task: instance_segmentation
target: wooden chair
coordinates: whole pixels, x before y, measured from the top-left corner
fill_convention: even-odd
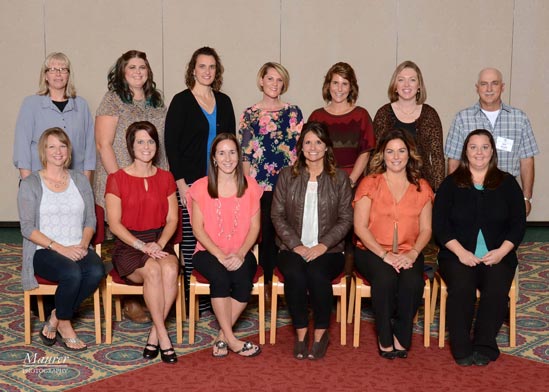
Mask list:
[[[432,304],[431,317],[434,318],[434,308],[436,304],[438,291],[440,285],[440,304],[439,327],[439,347],[443,348],[445,344],[445,330],[446,314],[447,286],[446,284],[438,272],[436,272],[433,283]],[[510,339],[509,347],[516,347],[516,309],[518,280],[518,269],[517,269],[509,291],[510,315],[509,319]],[[478,288],[476,292],[477,299],[479,299],[481,294]]]
[[[355,272],[355,283],[354,287],[356,293],[353,292],[353,285],[351,288],[351,298],[355,295],[354,312],[354,330],[353,347],[359,347],[361,313],[361,302],[362,298],[371,298],[371,287],[366,279],[357,272]],[[430,347],[430,334],[431,312],[431,285],[428,276],[424,274],[424,279],[425,283],[423,295],[424,303],[424,347]]]
[[[333,295],[337,297],[336,321],[340,323],[340,345],[346,345],[346,330],[347,308],[347,277],[343,272],[337,277],[332,282]],[[277,305],[278,299],[278,295],[284,295],[284,277],[277,267],[275,268],[272,280],[271,314],[270,335],[270,344],[275,344],[276,340]]]
[[[31,311],[30,306],[31,296],[37,296],[39,319],[43,323],[45,320],[44,308],[42,295],[55,295],[58,286],[56,282],[49,281],[37,275],[34,275],[39,284],[38,288],[24,291],[24,314],[25,344],[31,344]],[[91,243],[95,248],[96,253],[101,257],[101,245],[104,240],[104,216],[102,207],[96,206],[97,227]],[[100,297],[98,287],[93,294],[96,344],[101,344]]]
[[[190,277],[189,290],[189,344],[194,344],[195,340],[195,322],[199,319],[198,298],[199,295],[210,295],[210,285],[207,279],[194,269]],[[265,293],[264,276],[262,267],[258,265],[253,281],[252,295],[258,295],[259,334],[259,342],[262,346],[265,344]],[[256,244],[253,249],[253,252],[258,262],[258,245]]]
[[[114,267],[107,276],[103,285],[103,301],[105,317],[105,324],[106,344],[112,344],[112,310],[113,296],[115,296],[115,311],[116,321],[121,321],[122,317],[121,300],[119,296],[124,295],[143,295],[143,286],[127,284],[119,275]],[[183,322],[186,318],[185,301],[184,297],[185,295],[183,288],[183,277],[179,275],[177,281],[178,289],[175,306],[176,308],[176,340],[177,344],[181,344],[183,340]],[[178,226],[172,238],[175,254],[179,256],[179,244],[182,238],[181,215],[181,211],[179,211]]]

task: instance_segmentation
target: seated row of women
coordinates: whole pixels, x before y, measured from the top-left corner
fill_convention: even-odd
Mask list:
[[[271,214],[280,250],[276,264],[285,279],[285,296],[296,333],[294,356],[298,359],[319,359],[325,355],[329,341],[328,331],[332,304],[331,281],[342,271],[344,239],[353,224],[356,237],[356,270],[370,281],[380,356],[387,359],[406,358],[411,345],[412,321],[420,302],[423,289],[423,250],[431,238],[431,221],[440,249],[439,258],[441,273],[448,285],[448,305],[450,340],[454,357],[459,365],[484,365],[498,357],[496,335],[503,321],[508,291],[517,264],[516,249],[524,235],[525,215],[522,193],[514,178],[498,169],[494,140],[487,130],[473,130],[464,144],[460,169],[444,180],[437,193],[432,217],[433,193],[427,181],[421,179],[421,160],[412,137],[405,130],[390,131],[381,138],[373,154],[369,174],[360,183],[353,198],[349,177],[335,166],[333,144],[323,123],[307,122],[298,141],[296,163],[282,170],[274,194]],[[59,282],[55,311],[39,333],[45,344],[54,344],[56,338],[69,349],[85,349],[69,324],[74,309],[96,288],[103,273],[101,260],[93,260],[96,272],[91,280],[83,262],[94,226],[93,215],[86,220],[92,202],[89,185],[79,174],[67,170],[71,143],[61,130],[48,130],[39,145],[45,168],[22,182],[19,197],[22,231],[25,238],[23,278],[24,289],[34,288],[34,273]],[[145,121],[130,125],[125,138],[133,163],[109,176],[106,189],[107,217],[117,240],[113,254],[114,266],[127,281],[143,284],[145,298],[153,320],[143,357],[153,359],[160,353],[163,362],[174,363],[178,360],[163,323],[175,298],[178,263],[167,244],[176,228],[177,212],[174,176],[153,165],[159,142],[155,126]],[[212,304],[220,329],[213,348],[214,357],[225,357],[231,350],[245,357],[260,354],[260,346],[236,339],[232,328],[249,301],[256,261],[250,251],[259,236],[261,190],[254,179],[244,175],[241,149],[234,134],[219,134],[212,143],[208,176],[195,182],[186,195],[193,229],[198,242],[193,259],[196,269],[211,282]],[[57,222],[47,225],[58,213],[58,206],[84,198],[79,207],[67,211],[75,237],[67,238],[60,234]],[[67,278],[65,268],[59,272],[57,258],[80,267],[81,279]],[[469,339],[477,287],[482,291],[473,340]],[[313,345],[309,343],[307,302],[309,296],[314,315]],[[69,280],[79,295],[72,295],[70,305],[61,294]],[[67,192],[84,182],[79,198]],[[64,198],[53,203],[41,194]]]

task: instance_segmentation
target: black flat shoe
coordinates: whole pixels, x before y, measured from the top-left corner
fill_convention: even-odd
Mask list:
[[[309,333],[308,330],[304,337],[303,341],[299,341],[296,336],[296,339],[294,345],[293,354],[295,359],[301,360],[305,359],[307,357],[307,353],[309,341]]]
[[[154,345],[150,343],[147,343],[143,351],[143,358],[150,360],[154,359],[158,356],[159,352],[159,345]],[[149,347],[155,348],[153,350],[149,349]]]
[[[397,349],[394,349],[395,357],[398,358],[404,359],[408,357],[408,353],[406,349],[401,350]]]
[[[466,367],[470,366],[474,363],[473,356],[474,355],[471,355],[463,358],[455,359],[456,364],[460,365],[458,366]]]
[[[163,349],[158,350],[160,351],[161,360],[165,363],[171,364],[175,364],[177,361],[177,356],[173,347],[171,347],[165,350]]]
[[[316,360],[320,359],[324,357],[326,353],[328,344],[329,342],[329,337],[328,330],[325,330],[319,342],[313,342],[312,346],[311,351],[308,355],[308,359],[312,360]]]
[[[474,365],[479,366],[485,366],[489,364],[490,360],[490,358],[483,354],[478,352],[474,352],[472,357],[473,363]]]
[[[378,346],[378,352],[381,357],[385,359],[392,360],[393,360],[396,358],[396,354],[395,350],[389,351],[385,351],[381,350]]]

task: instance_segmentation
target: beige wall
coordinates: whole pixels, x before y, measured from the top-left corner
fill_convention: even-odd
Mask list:
[[[158,86],[164,91],[168,104],[174,94],[184,89],[184,70],[189,57],[197,47],[207,45],[215,47],[221,55],[225,69],[223,90],[232,98],[237,118],[246,107],[262,98],[254,83],[257,71],[265,61],[280,61],[290,70],[291,87],[283,99],[299,105],[307,117],[314,108],[323,105],[320,90],[325,71],[336,61],[347,61],[355,67],[360,86],[359,104],[367,108],[371,115],[386,101],[387,84],[395,66],[405,59],[415,60],[422,68],[429,94],[428,102],[439,112],[446,134],[455,113],[477,100],[474,85],[478,71],[484,66],[495,66],[503,71],[506,84],[505,101],[526,111],[532,122],[541,151],[536,160],[538,170],[531,221],[549,221],[549,176],[542,170],[548,163],[549,136],[542,126],[549,122],[549,95],[545,92],[549,84],[549,2],[542,0],[330,0],[211,0],[205,3],[180,0],[0,0],[0,49],[4,59],[4,68],[0,77],[0,87],[6,98],[0,108],[0,176],[0,222],[17,221],[16,200],[18,173],[11,163],[14,127],[21,100],[36,91],[39,68],[44,57],[50,51],[64,51],[72,60],[79,94],[87,99],[94,113],[106,89],[107,70],[121,53],[132,48],[147,51]]]

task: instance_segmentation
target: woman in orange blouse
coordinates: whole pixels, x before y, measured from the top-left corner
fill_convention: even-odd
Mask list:
[[[433,192],[426,180],[420,178],[421,160],[414,141],[406,131],[394,130],[385,134],[379,142],[370,164],[370,175],[362,180],[356,192],[354,202],[354,230],[358,238],[355,256],[355,264],[358,272],[366,278],[372,287],[372,305],[375,316],[378,336],[379,354],[385,359],[406,358],[411,342],[413,318],[421,301],[424,284],[423,277],[424,257],[421,252],[430,239]]]

